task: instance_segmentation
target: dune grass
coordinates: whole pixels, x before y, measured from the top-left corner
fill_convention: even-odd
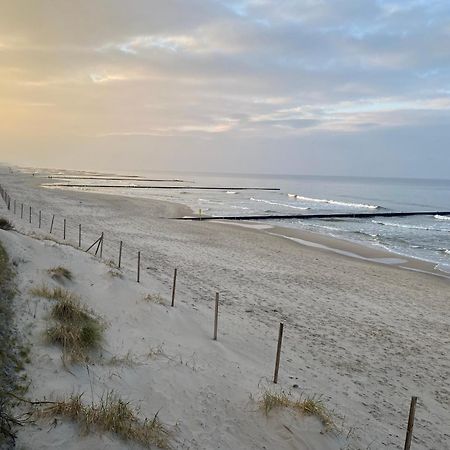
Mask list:
[[[61,287],[51,288],[44,284],[43,285],[31,289],[30,294],[37,297],[45,298],[51,300],[56,300],[60,301],[65,300],[76,300],[79,298],[75,294]]]
[[[167,304],[166,303],[166,302],[162,296],[158,294],[148,294],[144,297],[144,301],[148,302],[149,303],[153,303],[163,305]]]
[[[0,448],[12,448],[14,445],[15,433],[15,429],[18,424],[11,413],[12,405],[7,393],[16,391],[20,386],[17,372],[22,369],[22,361],[17,349],[17,336],[15,335],[13,301],[12,300],[15,294],[14,275],[7,253],[2,244],[0,242]]]
[[[335,424],[333,420],[331,412],[327,409],[320,398],[316,396],[311,396],[303,398],[293,399],[287,394],[283,392],[279,393],[268,390],[263,393],[262,399],[260,401],[260,406],[267,416],[271,410],[278,408],[287,408],[303,414],[317,417],[322,423],[326,430],[329,431],[335,428]]]
[[[83,362],[87,361],[89,352],[99,347],[102,340],[103,332],[103,326],[97,318],[74,298],[69,296],[58,299],[51,309],[50,317],[55,321],[55,324],[47,329],[47,337],[50,342],[62,346],[64,359],[68,359],[72,362]]]
[[[72,281],[73,277],[73,276],[70,270],[64,267],[60,266],[48,269],[48,274],[54,279],[58,281],[63,281],[65,280]]]
[[[66,297],[58,299],[57,303],[54,304],[51,311],[51,317],[56,320],[62,323],[85,322],[89,321],[91,318],[91,314],[86,307],[79,303],[76,299],[66,296]]]
[[[110,269],[108,272],[109,275],[113,278],[123,278],[123,275],[119,270],[115,269]]]
[[[106,362],[108,365],[115,366],[135,367],[138,363],[138,362],[135,356],[131,351],[128,351],[125,355],[121,356],[115,356],[117,355],[112,356],[110,360]]]
[[[46,335],[49,342],[60,345],[63,350],[63,359],[72,362],[84,362],[88,361],[89,352],[99,347],[103,336],[103,331],[104,327],[98,318],[83,305],[80,302],[79,297],[70,291],[59,287],[53,288],[43,285],[30,290],[30,294],[35,296],[57,301],[51,308],[50,317],[55,323],[47,329]]]
[[[38,414],[45,417],[54,417],[61,416],[74,421],[80,426],[83,433],[87,434],[93,431],[110,432],[117,434],[120,438],[140,444],[148,448],[155,446],[164,449],[169,449],[169,433],[159,420],[156,414],[152,420],[140,420],[129,403],[124,401],[112,391],[109,391],[100,399],[100,403],[85,405],[81,399],[82,395],[73,395],[66,399],[58,401],[54,404],[40,411]]]

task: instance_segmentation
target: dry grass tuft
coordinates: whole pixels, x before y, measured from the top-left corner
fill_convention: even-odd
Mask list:
[[[48,274],[54,279],[58,281],[63,281],[65,280],[72,281],[73,277],[71,271],[61,266],[57,266],[59,267],[55,267],[48,270]]]
[[[97,324],[92,322],[79,325],[73,323],[69,324],[57,324],[51,327],[47,331],[47,337],[51,343],[62,345],[64,359],[68,359],[72,362],[84,362],[88,361],[88,352],[98,347],[102,338],[102,327]]]
[[[162,305],[166,304],[165,300],[164,299],[161,295],[157,294],[149,294],[144,297],[144,301],[151,303],[159,304]]]
[[[165,354],[164,351],[163,344],[161,344],[156,347],[151,347],[147,355],[147,358],[152,359]]]
[[[67,290],[59,287],[53,288],[48,287],[47,285],[43,284],[42,286],[33,288],[30,290],[30,294],[34,296],[39,297],[46,298],[52,300],[71,300],[75,301],[79,298],[74,294]]]
[[[161,424],[156,414],[152,420],[145,419],[144,421],[139,420],[129,403],[122,400],[111,390],[102,398],[98,404],[85,405],[81,400],[81,395],[72,395],[68,399],[59,401],[53,405],[39,412],[39,416],[49,417],[62,416],[77,422],[81,428],[83,432],[87,434],[93,430],[115,433],[123,439],[135,442],[149,448],[156,446],[163,449],[169,449],[169,434],[165,427]]]
[[[119,366],[134,367],[139,364],[138,363],[135,357],[131,351],[129,351],[123,356],[114,356],[106,363],[112,366]]]
[[[109,275],[113,278],[118,278],[122,279],[123,277],[122,273],[118,270],[114,269],[110,269],[108,272]]]
[[[51,343],[57,344],[62,346],[64,359],[68,359],[72,362],[84,362],[88,360],[88,353],[92,350],[98,348],[102,340],[103,332],[103,326],[97,318],[92,315],[84,306],[79,303],[78,299],[66,295],[64,298],[58,300],[52,307],[50,317],[57,323],[47,329],[47,337]]]
[[[321,397],[313,396],[304,398],[294,399],[290,398],[287,394],[283,392],[279,393],[270,391],[265,391],[260,402],[260,406],[264,411],[267,416],[271,410],[282,407],[291,409],[300,413],[317,417],[322,423],[326,430],[329,431],[336,428],[331,412],[327,409],[320,398]]]
[[[68,297],[58,300],[59,301],[53,305],[51,312],[51,317],[56,320],[62,323],[85,322],[91,320],[90,312],[82,305],[76,300]]]

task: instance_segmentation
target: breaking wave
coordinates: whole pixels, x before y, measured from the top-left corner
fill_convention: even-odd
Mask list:
[[[294,194],[288,194],[289,197],[293,197],[299,200],[310,202],[330,204],[333,205],[346,206],[356,208],[379,209],[381,209],[381,207],[377,205],[365,204],[359,203],[343,202],[335,200],[312,198]]]
[[[417,226],[415,225],[401,224],[390,222],[385,222],[372,220],[372,223],[379,225],[386,226],[401,228],[407,229],[422,230],[427,231],[446,232],[450,232],[450,230],[441,229],[430,227]]]
[[[260,202],[276,206],[286,207],[295,209],[304,210],[308,210],[311,208],[307,207],[303,207],[290,205],[282,203],[273,202],[266,200],[262,199],[258,199],[251,197],[250,200],[253,201]]]
[[[369,237],[373,239],[376,239],[380,237],[381,236],[377,233],[371,233],[360,230],[353,231],[354,234],[356,234]]]
[[[434,215],[434,218],[438,220],[449,221],[450,221],[450,216]]]

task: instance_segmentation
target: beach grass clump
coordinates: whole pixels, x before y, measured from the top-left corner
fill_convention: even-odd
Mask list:
[[[321,422],[327,431],[334,429],[335,425],[331,412],[326,407],[320,397],[316,396],[310,396],[294,399],[284,392],[275,392],[268,390],[263,393],[262,399],[260,401],[260,406],[267,416],[271,410],[278,408],[288,408],[302,414],[317,417]]]
[[[30,294],[37,297],[45,298],[51,300],[56,300],[60,301],[65,300],[76,300],[78,297],[71,292],[61,287],[51,288],[44,284],[43,285],[31,289]]]
[[[74,298],[66,296],[55,303],[51,310],[50,316],[56,323],[47,329],[47,338],[52,343],[60,345],[63,349],[63,353],[64,359],[68,359],[72,362],[86,362],[88,359],[89,352],[99,347],[103,337],[103,326],[99,319],[97,318]]]
[[[47,331],[47,337],[51,343],[62,345],[64,360],[68,359],[72,362],[84,362],[88,361],[88,352],[98,347],[102,337],[102,328],[93,323],[87,323],[80,325],[71,323],[69,324],[57,324],[51,327]]]
[[[163,305],[166,303],[164,299],[161,295],[157,294],[148,294],[144,297],[144,301],[145,301],[149,303],[154,303],[158,304]]]
[[[85,322],[90,320],[91,318],[89,311],[75,299],[69,297],[65,297],[57,301],[52,308],[51,313],[51,317],[56,320],[62,323]]]
[[[68,269],[64,267],[60,266],[48,269],[48,273],[54,280],[61,281],[67,280],[68,281],[72,281],[73,277],[73,276],[72,272]]]
[[[72,395],[68,398],[56,402],[50,406],[40,411],[38,415],[45,417],[63,417],[75,421],[80,427],[83,433],[88,434],[93,431],[114,433],[124,440],[134,442],[148,448],[155,446],[162,449],[169,449],[169,433],[159,420],[156,414],[152,420],[140,420],[131,406],[130,403],[123,400],[113,391],[109,391],[100,400],[97,404],[84,404],[81,399],[82,395]]]
[[[0,218],[0,229],[7,230],[12,230],[13,228],[13,224],[12,226],[11,222],[4,218]]]

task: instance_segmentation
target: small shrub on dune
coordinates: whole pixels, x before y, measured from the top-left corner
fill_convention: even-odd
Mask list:
[[[48,270],[49,275],[54,279],[58,281],[62,281],[66,280],[71,281],[73,278],[71,271],[64,267],[60,266],[56,267],[55,267]]]
[[[53,288],[48,287],[47,285],[43,284],[43,285],[31,289],[30,294],[37,297],[45,298],[51,300],[76,300],[79,298],[75,294],[65,289],[59,287]]]
[[[294,399],[290,398],[287,394],[283,392],[279,393],[270,391],[265,391],[259,404],[267,416],[271,410],[278,408],[289,408],[302,414],[314,416],[320,420],[327,431],[334,429],[335,425],[332,416],[319,397],[313,396],[304,398]]]
[[[0,218],[0,229],[7,230],[11,230],[13,229],[13,225],[8,220],[4,218]]]
[[[169,449],[169,434],[156,416],[151,420],[146,419],[143,421],[138,418],[128,402],[125,402],[112,391],[110,391],[103,397],[98,404],[85,405],[81,400],[81,395],[72,395],[67,399],[56,402],[55,404],[39,412],[39,416],[48,417],[63,416],[78,423],[81,428],[83,433],[87,434],[94,430],[102,432],[111,432],[116,434],[123,439],[135,442],[149,448],[156,446],[163,449]]]

